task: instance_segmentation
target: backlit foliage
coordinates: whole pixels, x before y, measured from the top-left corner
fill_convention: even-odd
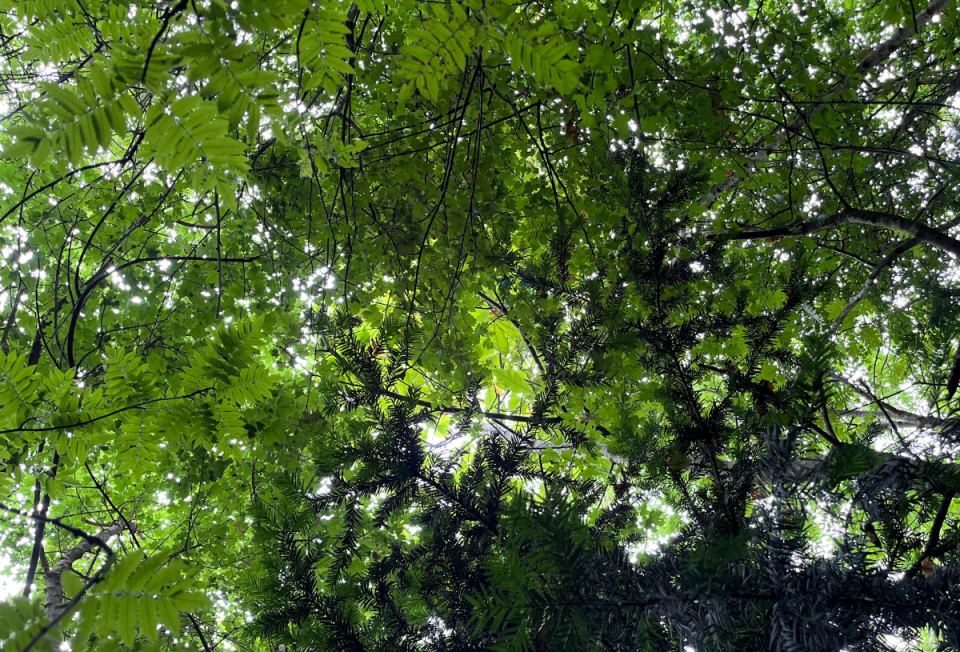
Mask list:
[[[957,4],[818,2],[399,0],[0,0],[0,535],[11,600],[0,603],[0,648],[8,649],[240,649],[623,649],[884,649],[902,639],[932,649],[956,648],[957,390],[960,384]]]

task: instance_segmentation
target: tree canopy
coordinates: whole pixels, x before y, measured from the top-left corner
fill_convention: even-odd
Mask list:
[[[197,650],[205,652],[533,650],[960,650],[960,510],[952,501],[960,487],[960,267],[958,10],[954,1],[746,0],[359,0],[0,0],[0,563],[6,595],[0,605],[0,650]]]

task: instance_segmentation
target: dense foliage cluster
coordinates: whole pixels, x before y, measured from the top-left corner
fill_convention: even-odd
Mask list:
[[[208,652],[310,650],[960,650],[959,511],[960,267],[958,9],[951,0],[854,2],[582,0],[361,0],[0,0],[0,559],[6,592],[0,605],[0,648],[13,652],[196,648]]]

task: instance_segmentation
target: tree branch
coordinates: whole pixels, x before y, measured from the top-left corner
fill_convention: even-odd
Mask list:
[[[753,142],[752,149],[756,152],[750,163],[751,167],[767,158],[778,149],[784,140],[792,133],[796,132],[808,123],[810,119],[826,105],[823,99],[845,89],[852,80],[865,75],[889,57],[906,41],[921,30],[939,13],[949,4],[950,0],[936,0],[915,16],[916,20],[900,29],[861,60],[852,75],[846,76],[835,84],[816,102],[777,132],[769,143],[765,143],[765,137]],[[734,170],[723,182],[714,186],[708,194],[700,200],[701,205],[709,205],[722,193],[737,186],[744,179]]]
[[[65,596],[62,581],[63,573],[72,569],[72,564],[93,548],[95,543],[88,540],[84,540],[66,552],[52,569],[44,573],[46,584],[44,609],[47,619],[52,621],[64,607]],[[104,543],[121,532],[124,528],[123,523],[118,522],[106,528],[96,535],[96,539]]]
[[[903,233],[954,255],[960,258],[960,241],[934,228],[917,221],[887,213],[855,209],[849,209],[823,219],[819,218],[807,220],[796,225],[764,230],[750,230],[738,232],[720,232],[707,234],[707,241],[733,241],[806,236],[850,224],[858,224],[878,227]]]
[[[947,382],[947,388],[946,401],[950,401],[960,384],[960,345],[959,343],[953,359],[953,364],[951,372]]]
[[[943,498],[937,513],[933,520],[927,542],[921,555],[919,560],[912,565],[905,573],[904,580],[916,575],[921,570],[924,559],[925,560],[939,555],[956,546],[951,546],[946,549],[941,551],[938,546],[941,530],[955,494],[955,491],[950,491]]]

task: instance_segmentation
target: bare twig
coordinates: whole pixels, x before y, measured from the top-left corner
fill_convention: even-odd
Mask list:
[[[936,0],[915,16],[916,20],[909,25],[901,28],[885,41],[880,44],[859,62],[853,74],[845,76],[835,84],[814,103],[775,134],[768,144],[764,137],[754,142],[752,149],[756,152],[750,162],[752,166],[769,158],[789,135],[798,131],[817,113],[826,105],[825,98],[843,90],[854,80],[865,75],[891,56],[897,49],[922,29],[949,4],[950,0]],[[734,170],[724,181],[714,186],[708,194],[699,201],[703,205],[709,205],[722,193],[737,186],[744,179]]]

